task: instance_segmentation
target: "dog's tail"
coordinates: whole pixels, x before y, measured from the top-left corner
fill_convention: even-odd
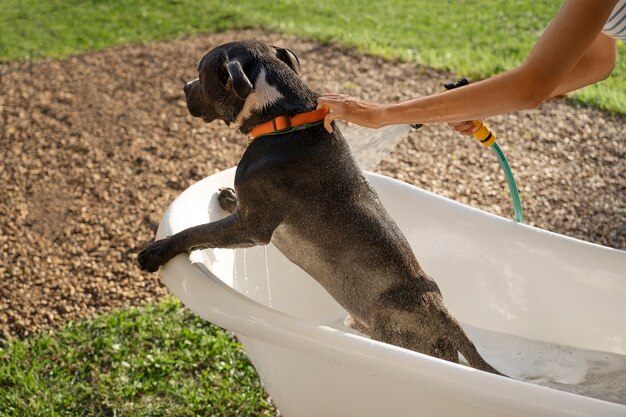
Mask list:
[[[507,376],[503,374],[490,365],[480,354],[473,343],[469,338],[457,320],[451,317],[453,325],[453,343],[458,351],[459,351],[472,367],[481,370],[498,375]]]

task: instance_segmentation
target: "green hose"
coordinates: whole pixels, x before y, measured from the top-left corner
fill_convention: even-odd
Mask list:
[[[490,147],[497,158],[500,166],[504,173],[509,190],[514,212],[515,221],[519,223],[524,223],[521,203],[517,187],[511,170],[507,160],[498,144],[494,142]]]
[[[496,156],[500,166],[504,173],[507,184],[509,189],[515,217],[515,221],[519,223],[523,223],[523,217],[522,208],[517,187],[512,173],[507,160],[504,154],[496,142],[496,136],[486,127],[480,119],[473,122],[476,127],[476,129],[473,135],[483,146],[491,148],[491,149]],[[470,83],[464,78],[455,83],[445,84],[444,87],[449,90],[469,84]]]

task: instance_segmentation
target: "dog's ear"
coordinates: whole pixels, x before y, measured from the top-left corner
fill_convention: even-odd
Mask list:
[[[282,48],[274,47],[276,54],[277,58],[286,63],[296,74],[300,75],[300,63],[298,58],[294,52],[288,49]]]
[[[244,72],[242,67],[239,61],[230,61],[226,66],[229,78],[229,82],[231,83],[234,90],[238,97],[243,100],[247,99],[248,96],[252,90],[253,86],[248,78]]]

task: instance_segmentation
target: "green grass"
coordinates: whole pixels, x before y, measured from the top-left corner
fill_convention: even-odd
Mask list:
[[[67,324],[61,329],[22,340],[0,341],[0,417],[105,416],[272,416],[275,412],[268,403],[257,376],[239,344],[226,332],[195,317],[177,303],[170,301],[154,306],[130,309],[110,314],[100,315],[90,320]]]
[[[0,0],[0,61],[47,58],[62,58],[72,54],[123,44],[168,39],[235,28],[256,27],[354,47],[364,52],[413,61],[439,69],[446,69],[471,78],[483,78],[513,67],[523,60],[541,32],[557,10],[563,0],[327,0],[235,1],[213,0]],[[274,415],[254,370],[239,345],[229,334],[194,317],[173,301],[164,304],[103,315],[24,340],[0,341],[0,416],[241,416]],[[575,95],[579,102],[626,114],[626,48],[621,44],[618,65],[612,77]]]
[[[153,1],[131,0],[0,0],[0,60],[14,60],[47,57],[60,58],[74,53],[132,42],[142,42],[243,27],[255,27],[312,38],[324,42],[336,42],[390,58],[400,58],[414,61],[439,69],[446,69],[471,78],[483,78],[513,67],[521,62],[529,52],[536,39],[559,8],[562,0],[365,0],[292,0],[270,1],[248,0],[229,1],[219,0],[157,0]],[[618,67],[611,78],[575,96],[580,102],[626,114],[626,48],[621,44]]]

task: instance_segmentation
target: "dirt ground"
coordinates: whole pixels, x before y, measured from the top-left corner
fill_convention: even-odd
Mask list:
[[[301,59],[303,78],[319,92],[342,92],[373,100],[392,102],[442,90],[441,84],[454,80],[454,76],[408,63],[391,62],[343,48],[257,31],[234,31],[166,42],[124,46],[55,61],[12,63],[0,66],[0,337],[22,336],[99,312],[161,299],[167,293],[156,274],[141,273],[131,262],[142,246],[153,238],[160,217],[169,203],[186,187],[212,173],[235,165],[250,139],[218,121],[207,125],[189,116],[183,100],[182,82],[195,78],[197,61],[208,49],[229,40],[253,38],[294,49]],[[554,101],[532,111],[492,118],[488,124],[496,131],[519,185],[527,224],[608,246],[626,250],[626,148],[625,117]],[[505,182],[493,155],[472,140],[459,137],[443,126],[428,126],[412,133],[380,166],[378,171],[475,207],[510,218],[512,211]]]

